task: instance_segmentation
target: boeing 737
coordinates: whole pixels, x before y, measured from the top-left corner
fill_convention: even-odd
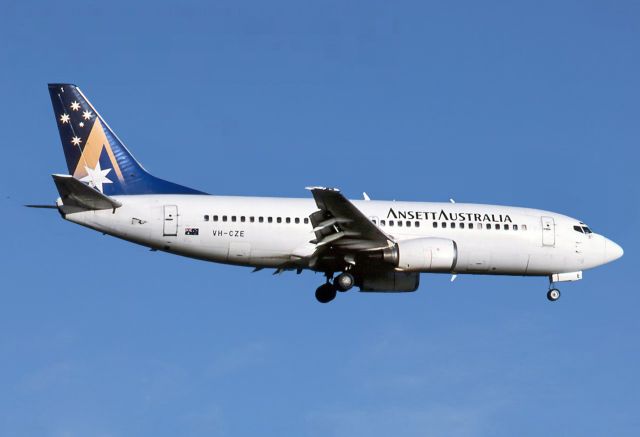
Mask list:
[[[310,270],[323,273],[326,280],[314,292],[318,302],[330,302],[340,293],[357,286],[362,292],[412,292],[418,288],[421,273],[541,276],[549,278],[548,300],[555,301],[561,296],[555,283],[582,279],[582,271],[619,259],[624,253],[618,244],[594,232],[584,222],[562,214],[530,208],[464,203],[407,202],[370,200],[365,193],[364,200],[349,200],[335,188],[309,187],[310,198],[233,197],[212,195],[152,176],[138,162],[77,86],[57,83],[48,86],[69,174],[54,174],[53,179],[60,195],[54,207],[65,220],[153,249],[202,260],[261,269],[270,268],[277,272]]]

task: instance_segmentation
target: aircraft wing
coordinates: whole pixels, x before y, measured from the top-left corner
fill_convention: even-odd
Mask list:
[[[319,187],[308,187],[313,195],[319,210],[312,214],[310,218],[316,237],[311,243],[316,245],[317,249],[328,247],[339,250],[352,251],[370,250],[384,248],[393,244],[393,240],[372,222],[352,203],[341,194],[338,189]]]

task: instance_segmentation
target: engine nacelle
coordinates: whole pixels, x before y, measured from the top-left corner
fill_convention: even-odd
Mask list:
[[[361,291],[370,292],[411,292],[416,290],[419,285],[420,274],[415,272],[400,272],[392,270],[383,270],[379,271],[372,271],[368,272],[361,277],[358,285]]]
[[[395,265],[400,270],[407,272],[450,272],[454,270],[456,265],[458,256],[456,243],[453,240],[440,238],[419,238],[399,241],[394,248],[387,250],[384,255],[385,259]]]

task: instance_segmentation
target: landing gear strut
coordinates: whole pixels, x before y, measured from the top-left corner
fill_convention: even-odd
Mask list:
[[[548,300],[553,302],[558,300],[559,299],[561,294],[559,290],[555,288],[551,288],[548,292],[547,294],[547,298]]]

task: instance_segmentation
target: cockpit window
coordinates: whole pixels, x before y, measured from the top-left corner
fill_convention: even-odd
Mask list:
[[[586,225],[583,223],[581,221],[579,225],[577,225],[573,226],[573,229],[578,232],[586,234],[591,234],[593,233],[591,229]]]

